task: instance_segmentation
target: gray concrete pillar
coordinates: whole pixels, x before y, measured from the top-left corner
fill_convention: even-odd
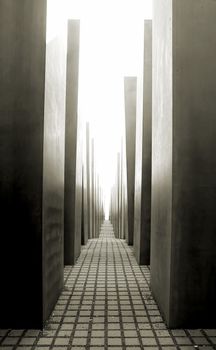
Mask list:
[[[67,82],[66,105],[65,146],[65,199],[64,240],[64,257],[65,265],[73,265],[80,254],[81,244],[81,229],[82,195],[82,140],[81,123],[78,114],[78,82],[79,60],[79,35],[80,25],[78,20],[68,20],[68,43],[67,66]]]
[[[89,173],[88,169],[89,163],[89,158],[88,160],[89,155],[87,149],[87,125],[85,124],[82,129],[82,138],[83,142],[82,143],[83,157],[82,178],[82,239],[81,241],[82,245],[88,244],[87,243],[89,236],[89,210],[88,195],[89,177],[88,179]]]
[[[86,163],[85,161],[82,167],[82,215],[81,234],[81,243],[82,245],[86,245],[88,240],[88,210],[87,191],[87,174]]]
[[[53,309],[63,285],[63,239],[64,195],[64,145],[66,66],[66,23],[58,12],[58,16],[52,10],[52,1],[36,0],[19,2],[10,0],[0,2],[0,42],[1,48],[0,93],[0,156],[1,160],[0,175],[0,203],[1,227],[0,244],[1,248],[0,263],[1,286],[0,291],[0,328],[42,328]],[[60,8],[65,5],[60,1],[55,4]],[[53,22],[57,23],[55,28],[50,28]]]
[[[90,127],[88,122],[86,125],[86,158],[87,178],[87,196],[88,216],[88,238],[92,238],[92,183],[91,178],[92,174],[91,169],[91,150],[90,131]]]
[[[123,239],[124,237],[124,214],[125,216],[124,209],[124,176],[123,178],[124,171],[123,166],[124,168],[123,159],[123,139],[121,142],[120,165],[120,238]]]
[[[121,227],[120,225],[121,221],[120,207],[120,154],[118,151],[117,158],[117,165],[116,182],[116,199],[117,203],[116,218],[116,226],[117,226],[116,230],[116,234],[117,238],[120,238]]]
[[[127,193],[128,199],[127,197],[128,209],[128,235],[126,238],[126,240],[129,245],[133,245],[134,216],[134,196],[135,174],[135,152],[136,116],[136,89],[137,81],[136,77],[125,77],[124,83],[125,95],[125,114],[126,136],[126,148],[127,170]]]
[[[151,221],[151,173],[152,139],[152,20],[144,20],[144,39],[143,37],[144,46],[143,55],[141,55],[140,69],[137,81],[137,103],[136,126],[136,138],[135,183],[134,225],[134,250],[137,262],[141,265],[150,265],[150,243]]]
[[[216,191],[215,181],[216,177],[216,144],[215,140],[216,130],[216,78],[216,37],[215,33],[216,11],[216,2],[209,0],[171,0],[154,0],[153,37],[153,114],[152,125],[153,129],[152,170],[152,231],[151,254],[151,288],[168,325],[172,327],[215,327],[216,299],[216,217],[215,213]]]
[[[91,142],[91,198],[92,216],[92,229],[91,227],[92,234],[92,238],[95,238],[95,164],[94,147],[94,139],[92,139]]]

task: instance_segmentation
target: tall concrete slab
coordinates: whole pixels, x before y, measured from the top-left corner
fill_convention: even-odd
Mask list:
[[[87,175],[86,162],[85,162],[82,167],[82,215],[81,234],[81,243],[82,245],[86,245],[88,240],[88,211],[87,192]]]
[[[128,209],[127,202],[128,198],[127,193],[127,176],[126,157],[126,141],[124,136],[123,140],[122,155],[122,182],[123,188],[122,197],[123,219],[123,234],[122,238],[125,239],[128,237]]]
[[[124,201],[125,197],[124,188],[125,185],[124,180],[124,159],[123,144],[123,140],[122,138],[121,144],[120,163],[120,238],[123,239],[125,234],[125,227],[124,223],[125,219],[125,205]]]
[[[135,175],[135,154],[136,132],[136,91],[137,81],[136,77],[125,77],[124,81],[125,99],[125,115],[126,137],[126,148],[127,170],[127,193],[128,199],[127,197],[128,209],[128,235],[126,238],[126,240],[129,245],[133,245],[134,218],[134,197]]]
[[[135,191],[134,214],[134,250],[137,262],[141,265],[150,265],[150,243],[151,221],[151,168],[152,146],[152,20],[145,20],[144,22],[143,53],[140,58],[140,71],[137,80],[137,100],[136,129],[136,148],[135,171]]]
[[[91,238],[95,238],[95,158],[94,143],[94,139],[91,139],[91,163],[90,167],[91,175],[91,203],[92,213],[91,211],[92,218],[92,222],[91,231],[92,235]]]
[[[91,150],[90,131],[90,126],[88,122],[86,125],[86,160],[87,180],[87,197],[88,217],[88,238],[92,238],[92,193],[91,195],[92,191],[91,170]]]
[[[0,244],[1,248],[0,261],[1,286],[0,291],[0,328],[41,328],[50,314],[58,297],[63,284],[63,230],[64,186],[64,143],[66,67],[66,27],[60,11],[64,5],[61,1],[47,1],[37,0],[17,2],[10,0],[0,2],[0,42],[2,47],[0,60],[1,64],[0,79],[0,139],[0,155],[1,159],[0,178],[0,189],[1,227]]]
[[[216,111],[216,66],[215,62],[216,46],[215,26],[216,14],[216,1],[191,0],[187,1],[168,0],[162,1],[154,0],[153,37],[153,122],[152,199],[152,233],[151,256],[151,288],[168,325],[172,327],[197,327],[208,328],[216,326],[215,316],[216,308],[215,296],[216,292],[216,221],[215,210],[216,188],[215,184],[216,172],[216,145],[215,141],[216,129],[215,117]]]
[[[82,196],[82,127],[78,112],[78,95],[79,61],[79,37],[80,25],[79,20],[68,20],[68,36],[67,71],[67,81],[66,104],[65,146],[65,198],[64,237],[64,259],[65,265],[73,265],[80,254],[81,246],[81,230]]]
[[[63,254],[64,214],[64,167],[65,145],[65,107],[66,85],[66,54],[67,50],[66,23],[63,10],[66,2],[47,0],[47,32],[45,82],[44,119],[43,160],[43,213],[42,211],[43,218],[43,291],[44,298],[43,307],[43,324],[44,324],[53,308],[62,288],[63,279],[62,272],[64,264]],[[62,16],[63,23],[60,22]],[[56,22],[55,26],[52,24]]]

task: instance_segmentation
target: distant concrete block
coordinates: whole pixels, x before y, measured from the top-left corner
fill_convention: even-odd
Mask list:
[[[141,55],[140,66],[140,72],[137,81],[137,94],[136,147],[135,174],[135,191],[134,224],[134,249],[137,262],[142,265],[150,265],[150,243],[151,221],[151,168],[152,146],[152,20],[144,20],[144,36],[143,40],[144,46],[143,54]]]
[[[87,123],[86,126],[86,161],[87,181],[87,197],[88,217],[88,238],[92,238],[92,186],[91,175],[92,177],[91,168],[91,147],[90,134],[90,130],[89,123]]]
[[[91,139],[91,163],[90,167],[91,175],[91,206],[92,210],[91,214],[92,218],[91,234],[92,234],[91,238],[95,238],[95,160],[94,139]]]
[[[81,236],[81,243],[82,245],[86,245],[88,240],[88,215],[89,217],[88,211],[89,207],[88,209],[87,190],[87,175],[86,162],[84,162],[82,169],[82,217]]]
[[[79,56],[79,36],[80,24],[78,20],[68,20],[68,44],[67,67],[67,83],[66,106],[65,148],[65,196],[64,243],[64,259],[65,265],[73,265],[80,254],[81,246],[81,224],[82,202],[82,127],[78,112],[78,90]]]
[[[135,146],[136,140],[135,142],[136,132],[136,89],[137,81],[136,77],[125,77],[124,83],[125,95],[125,114],[126,136],[126,148],[127,170],[127,196],[128,218],[128,235],[126,238],[126,240],[129,245],[133,245],[134,218],[134,197],[135,175]]]

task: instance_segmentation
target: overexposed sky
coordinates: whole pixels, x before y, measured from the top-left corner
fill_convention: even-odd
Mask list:
[[[151,0],[67,0],[68,7],[67,9],[68,17],[74,19],[80,19],[80,72],[79,95],[79,112],[84,121],[89,121],[95,141],[97,169],[107,199],[106,202],[107,207],[110,188],[114,180],[116,165],[116,154],[120,150],[121,138],[124,133],[124,88],[123,84],[124,76],[136,76],[138,67],[138,55],[142,54],[140,51],[143,29],[143,22],[145,18],[152,18]]]

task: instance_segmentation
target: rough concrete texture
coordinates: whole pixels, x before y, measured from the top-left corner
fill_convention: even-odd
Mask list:
[[[0,296],[0,327],[7,328],[41,328],[52,310],[63,284],[63,245],[62,247],[64,180],[63,175],[64,131],[65,101],[64,103],[66,54],[64,40],[59,43],[60,27],[64,36],[64,28],[60,23],[60,10],[58,18],[52,18],[59,26],[54,33],[53,40],[49,42],[47,34],[50,27],[51,16],[55,15],[51,12],[52,2],[39,0],[17,2],[10,0],[0,2],[0,41],[2,49],[0,62],[3,68],[0,73],[0,90],[1,94],[0,105],[1,145],[0,149],[1,163],[0,177],[1,211],[1,226],[2,232],[0,240],[1,249],[0,260],[1,287]],[[57,8],[61,2],[56,1]],[[51,145],[47,147],[48,138]],[[52,56],[52,65],[49,64]],[[54,127],[59,126],[58,130]]]
[[[152,236],[151,263],[151,283],[153,292],[169,326],[174,327],[216,327],[215,319],[216,305],[215,297],[216,291],[216,238],[215,234],[216,226],[215,206],[216,192],[215,180],[216,176],[216,159],[214,155],[216,151],[215,135],[216,131],[215,115],[216,111],[216,66],[215,62],[216,40],[215,32],[216,6],[216,1],[190,0],[175,1],[167,0],[162,3],[158,0],[154,0],[153,59],[153,167]]]
[[[128,199],[127,197],[128,215],[128,234],[126,240],[129,245],[133,245],[134,216],[134,197],[135,175],[135,154],[136,132],[136,93],[137,81],[136,77],[125,77],[124,83],[125,95],[125,114],[126,136],[126,148],[127,170],[127,193]]]
[[[67,66],[67,82],[66,105],[65,147],[65,197],[64,244],[64,259],[65,265],[73,265],[80,254],[81,244],[81,228],[82,196],[82,127],[78,112],[78,93],[79,59],[79,38],[80,24],[78,20],[68,20],[68,43]]]
[[[142,265],[150,265],[150,243],[151,221],[151,175],[152,127],[152,20],[145,20],[144,23],[143,51],[140,58],[140,71],[137,80],[137,101],[136,124],[136,147],[135,170],[135,189],[134,212],[134,251],[138,263]]]

